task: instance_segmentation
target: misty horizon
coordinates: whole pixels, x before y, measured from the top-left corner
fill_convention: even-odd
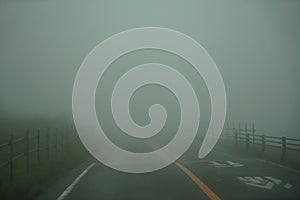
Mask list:
[[[235,4],[230,4],[220,1],[218,7],[209,2],[190,3],[177,1],[167,2],[160,2],[160,6],[156,6],[157,1],[145,2],[133,1],[138,9],[134,9],[124,2],[114,3],[97,3],[91,4],[79,1],[67,1],[54,4],[59,1],[45,1],[37,3],[33,1],[1,1],[0,6],[0,92],[0,118],[8,120],[12,122],[15,119],[52,119],[61,117],[72,118],[72,111],[71,106],[73,85],[77,71],[86,55],[99,43],[114,34],[132,28],[148,26],[165,27],[180,31],[188,35],[204,46],[217,65],[223,77],[227,95],[227,121],[231,123],[243,123],[255,124],[256,129],[269,135],[299,137],[298,122],[300,118],[300,93],[299,87],[300,61],[300,46],[299,1],[275,1],[271,4],[264,2],[257,2],[231,1]],[[128,67],[135,63],[147,62],[154,59],[176,65],[177,61],[174,56],[166,55],[162,56],[155,52],[141,52],[128,59],[113,64]],[[209,99],[206,87],[203,81],[196,82],[192,80],[199,92],[197,93],[200,104],[201,118],[200,127],[206,127],[210,116]],[[133,117],[143,123],[147,122],[147,113],[136,111],[132,102]],[[106,115],[107,110],[101,113],[101,90],[97,91],[97,102],[98,115]],[[188,65],[183,63],[177,67],[189,76],[194,76]],[[137,94],[137,100],[131,100],[137,103],[143,102],[143,96]],[[158,93],[159,101],[166,102],[169,97],[162,99]],[[148,88],[153,94],[160,89]],[[108,79],[105,86],[110,84]],[[1,127],[5,120],[1,120]],[[102,88],[100,83],[97,88]],[[72,3],[72,7],[67,6]]]

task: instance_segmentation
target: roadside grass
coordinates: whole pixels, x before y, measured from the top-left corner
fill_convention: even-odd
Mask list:
[[[25,157],[22,158],[14,162],[14,177],[12,182],[10,179],[10,173],[9,166],[3,167],[0,170],[0,200],[15,200],[19,199],[26,200],[30,200],[34,199],[53,183],[61,177],[65,175],[68,171],[76,166],[89,159],[90,157],[89,153],[88,153],[77,139],[74,143],[62,149],[58,149],[56,153],[54,150],[48,158],[45,152],[41,155],[41,162],[39,163],[36,158],[34,154],[30,156],[29,164],[29,171],[30,172],[26,173],[25,161]]]

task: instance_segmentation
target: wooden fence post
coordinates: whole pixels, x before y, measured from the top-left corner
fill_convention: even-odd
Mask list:
[[[50,159],[50,128],[48,128],[47,131],[47,158]]]
[[[282,138],[282,154],[281,159],[284,160],[285,160],[286,156],[286,138],[284,135]]]
[[[253,147],[255,144],[255,130],[254,123],[252,123],[252,137]]]
[[[65,146],[64,147],[65,143],[65,130],[63,126],[62,128],[61,134],[61,138],[62,142],[61,140],[62,146],[62,150]]]
[[[66,129],[66,145],[68,148],[69,140],[69,127],[67,124]]]
[[[10,136],[10,161],[9,159],[10,167],[10,180],[12,184],[13,180],[13,157],[14,159],[13,152],[14,147],[13,149],[14,141],[14,136],[12,133]]]
[[[239,138],[237,139],[241,140],[241,123],[239,121],[239,130],[238,135],[239,133]]]
[[[238,145],[238,132],[235,128],[235,124],[233,122],[233,134],[235,141],[235,145]]]
[[[37,137],[37,159],[39,165],[40,163],[40,131],[38,128]]]
[[[59,129],[55,128],[55,149],[57,155],[57,134],[58,130]]]
[[[69,136],[70,142],[69,140],[69,145],[72,145],[73,135],[72,137],[73,132],[72,128],[73,129],[72,125],[70,125],[69,128]]]
[[[72,126],[71,125],[67,126],[69,127],[68,130],[68,142],[69,148],[72,144]]]
[[[265,135],[262,135],[262,151],[263,155],[265,151],[265,146],[266,140],[265,139]]]
[[[76,136],[76,127],[73,125],[71,125],[71,145],[73,146],[74,143],[76,139],[75,134]]]
[[[72,125],[72,133],[71,131],[72,138],[72,142],[71,143],[73,147],[76,140],[76,136],[77,132],[75,125]]]
[[[245,126],[245,139],[246,143],[247,143],[248,143],[248,147],[246,148],[249,148],[249,146],[250,140],[249,139],[250,139],[248,134],[248,136],[247,135],[248,133],[248,124],[246,121]],[[249,141],[247,142],[247,137]]]
[[[250,140],[249,133],[246,133],[246,149],[247,153],[249,150],[249,146]]]
[[[25,153],[26,169],[26,172],[28,175],[29,171],[29,131],[26,131],[25,141],[26,145],[25,143],[26,146]]]
[[[227,140],[229,140],[229,123],[227,121],[227,129],[226,133],[227,137]]]
[[[63,128],[61,128],[60,131],[60,145],[62,151],[63,148]]]

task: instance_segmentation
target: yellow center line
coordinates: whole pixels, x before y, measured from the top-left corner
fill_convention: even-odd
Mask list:
[[[189,176],[200,189],[212,200],[221,200],[221,198],[217,195],[206,185],[195,175],[189,170],[178,162],[175,162],[175,165]]]

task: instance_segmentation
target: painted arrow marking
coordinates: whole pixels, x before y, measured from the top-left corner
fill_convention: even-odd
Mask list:
[[[282,180],[267,176],[263,177],[253,176],[255,177],[237,177],[237,179],[248,185],[265,189],[269,189],[270,190],[276,185],[280,185],[282,182]],[[286,183],[283,187],[287,189],[290,189],[292,186],[292,184],[288,183]]]
[[[284,186],[284,188],[289,189],[292,187],[292,184],[286,183]]]
[[[275,184],[275,183],[272,182],[260,177],[237,177],[238,179],[248,185],[265,189],[272,189]]]
[[[211,165],[213,165],[215,167],[240,167],[244,166],[244,165],[237,162],[227,161],[225,161],[225,163],[218,162],[214,161],[210,161]]]
[[[276,184],[280,184],[282,181],[279,179],[277,179],[272,177],[266,176],[265,178],[270,180],[271,181]]]

